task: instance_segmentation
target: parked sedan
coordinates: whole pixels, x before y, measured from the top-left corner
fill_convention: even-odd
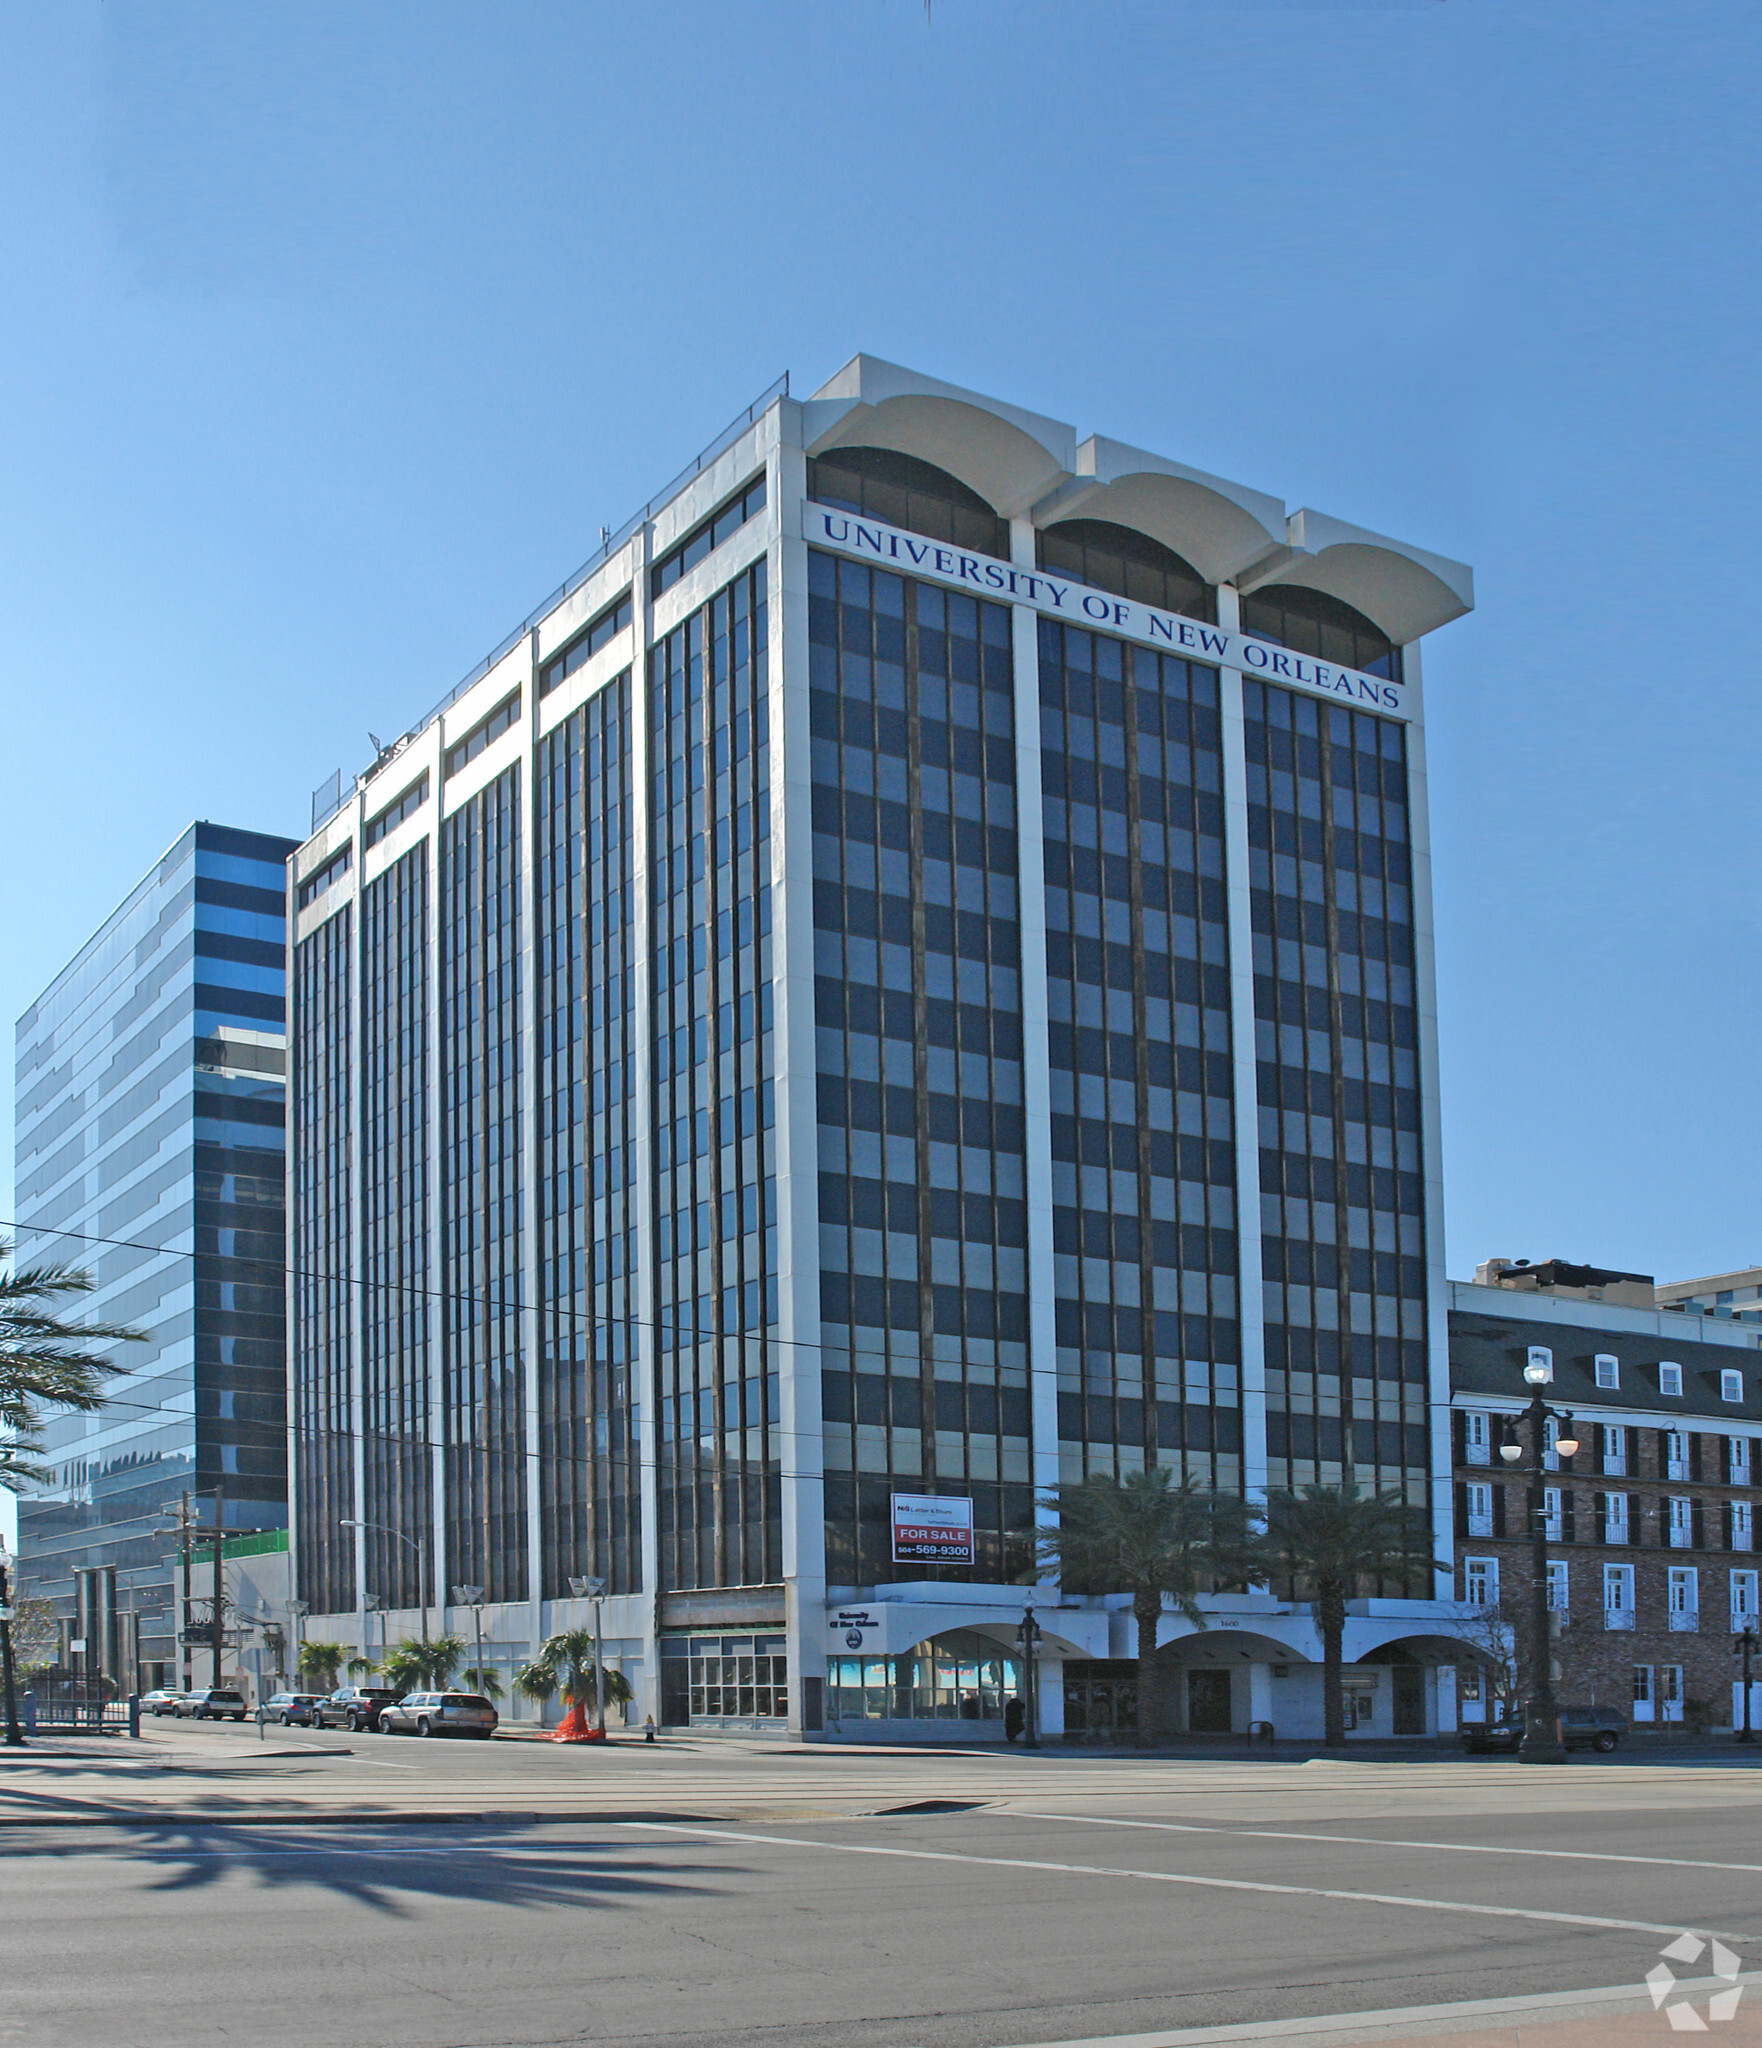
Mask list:
[[[157,1688],[141,1696],[141,1710],[157,1717],[177,1714],[184,1695],[180,1689]]]
[[[481,1696],[462,1692],[414,1691],[381,1712],[380,1729],[386,1733],[413,1733],[425,1737],[457,1735],[489,1740],[499,1723],[499,1715],[490,1701]]]
[[[1563,1746],[1568,1749],[1587,1747],[1604,1754],[1615,1751],[1627,1726],[1626,1719],[1611,1706],[1570,1705],[1559,1708],[1560,1729]],[[1460,1738],[1470,1754],[1514,1753],[1522,1742],[1525,1726],[1522,1714],[1488,1724],[1472,1723],[1463,1725]]]
[[[356,1733],[378,1729],[382,1710],[400,1697],[393,1688],[366,1686],[345,1686],[318,1700],[313,1709],[311,1725],[318,1728],[343,1727]]]
[[[263,1712],[267,1718],[279,1720],[283,1726],[312,1726],[313,1713],[320,1700],[320,1695],[295,1692],[278,1692],[265,1702]]]
[[[199,1688],[178,1698],[176,1709],[179,1718],[189,1717],[197,1720],[229,1718],[242,1723],[248,1711],[247,1701],[241,1692],[228,1688]]]

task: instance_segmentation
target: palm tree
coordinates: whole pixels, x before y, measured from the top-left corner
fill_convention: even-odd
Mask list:
[[[301,1679],[318,1691],[325,1692],[335,1690],[339,1682],[339,1672],[348,1653],[345,1644],[331,1641],[309,1640],[301,1644],[297,1670]]]
[[[0,1272],[0,1484],[16,1493],[28,1485],[53,1481],[53,1472],[38,1459],[44,1445],[45,1409],[97,1410],[105,1403],[104,1382],[119,1369],[108,1357],[88,1347],[141,1340],[144,1333],[122,1326],[68,1323],[60,1312],[62,1298],[91,1292],[95,1284],[89,1273],[64,1266],[48,1264]],[[0,1612],[0,1691],[3,1695],[6,1746],[24,1746],[18,1718],[15,1656],[10,1611]],[[0,1238],[0,1264],[12,1260],[13,1241]],[[0,1610],[8,1609],[10,1590],[0,1569]]]
[[[391,1646],[383,1656],[381,1665],[383,1682],[401,1692],[416,1690],[443,1690],[448,1686],[465,1653],[463,1641],[455,1634],[444,1634],[425,1641],[405,1638]]]
[[[1265,1528],[1256,1545],[1262,1577],[1291,1579],[1309,1600],[1323,1643],[1325,1744],[1331,1748],[1345,1745],[1342,1687],[1342,1643],[1347,1603],[1365,1583],[1449,1570],[1432,1558],[1430,1523],[1424,1511],[1409,1504],[1398,1489],[1365,1494],[1349,1482],[1340,1486],[1311,1485],[1271,1494],[1264,1509]]]
[[[620,1671],[596,1663],[596,1641],[592,1629],[580,1628],[553,1635],[544,1642],[537,1657],[520,1672],[517,1681],[522,1691],[540,1701],[559,1690],[572,1709],[554,1733],[556,1740],[587,1740],[590,1734],[585,1718],[588,1705],[597,1706],[601,1692],[608,1703],[623,1704],[633,1699],[632,1689]]]
[[[105,1404],[105,1381],[121,1369],[102,1347],[143,1339],[143,1332],[123,1326],[68,1322],[60,1310],[63,1299],[91,1292],[96,1284],[87,1272],[59,1265],[47,1264],[0,1274],[0,1484],[16,1492],[28,1484],[48,1482],[53,1476],[36,1458],[43,1445],[44,1409],[62,1408],[91,1413]],[[12,1258],[12,1241],[0,1238],[0,1263]]]
[[[494,1667],[482,1667],[471,1666],[466,1668],[461,1676],[462,1684],[468,1689],[492,1701],[499,1701],[504,1697],[505,1687],[499,1671]]]
[[[558,1688],[556,1671],[535,1659],[522,1665],[514,1676],[515,1687],[522,1695],[535,1701],[540,1706],[541,1720],[544,1705]]]
[[[1139,1739],[1146,1747],[1154,1743],[1159,1725],[1156,1653],[1158,1628],[1166,1600],[1197,1626],[1203,1619],[1197,1596],[1214,1581],[1245,1578],[1252,1558],[1250,1512],[1238,1497],[1205,1489],[1161,1466],[1116,1478],[1099,1474],[1057,1486],[1045,1499],[1057,1514],[1056,1524],[1041,1531],[1036,1542],[1042,1563],[1055,1568],[1070,1591],[1130,1592],[1137,1629]]]

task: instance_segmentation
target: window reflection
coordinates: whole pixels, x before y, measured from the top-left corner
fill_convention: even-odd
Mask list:
[[[1104,520],[1071,520],[1043,530],[1038,537],[1039,566],[1061,572],[1087,584],[1159,608],[1210,621],[1216,621],[1216,593],[1184,558],[1149,536]]]
[[[827,1710],[831,1720],[1002,1720],[1006,1701],[1020,1693],[1019,1661],[994,1641],[973,1631],[956,1631],[922,1642],[903,1655],[891,1657],[835,1656],[827,1660]]]
[[[842,448],[808,463],[808,493],[819,502],[1006,560],[1010,554],[1008,524],[984,498],[954,476],[929,463],[893,451],[870,448]]]
[[[1402,678],[1400,649],[1364,615],[1345,602],[1322,591],[1287,585],[1272,585],[1241,596],[1239,620],[1244,632],[1300,652],[1396,681]]]

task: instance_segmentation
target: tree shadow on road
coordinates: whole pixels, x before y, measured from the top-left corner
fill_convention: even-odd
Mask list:
[[[345,1830],[286,1827],[217,1828],[183,1824],[134,1828],[117,1840],[8,1843],[8,1860],[16,1869],[32,1858],[102,1857],[141,1866],[148,1892],[199,1893],[235,1873],[247,1874],[266,1890],[320,1889],[396,1919],[412,1916],[417,1899],[517,1906],[569,1906],[608,1910],[653,1894],[700,1895],[748,1875],[741,1865],[659,1862],[611,1846],[587,1847],[535,1841],[521,1831],[352,1826]]]

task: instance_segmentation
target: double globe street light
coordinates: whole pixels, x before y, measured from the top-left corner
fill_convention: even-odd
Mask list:
[[[1559,1426],[1553,1448],[1560,1457],[1570,1459],[1579,1448],[1571,1415],[1549,1407],[1541,1390],[1552,1382],[1552,1361],[1532,1356],[1524,1369],[1524,1379],[1535,1391],[1520,1419],[1528,1422],[1533,1463],[1529,1493],[1532,1555],[1530,1624],[1533,1643],[1531,1685],[1525,1709],[1524,1734],[1517,1753],[1519,1761],[1531,1764],[1565,1763],[1568,1755],[1560,1737],[1559,1710],[1553,1685],[1547,1570],[1547,1521],[1545,1483],[1548,1422]],[[1522,1457],[1523,1447],[1508,1421],[1498,1454],[1511,1467]]]

